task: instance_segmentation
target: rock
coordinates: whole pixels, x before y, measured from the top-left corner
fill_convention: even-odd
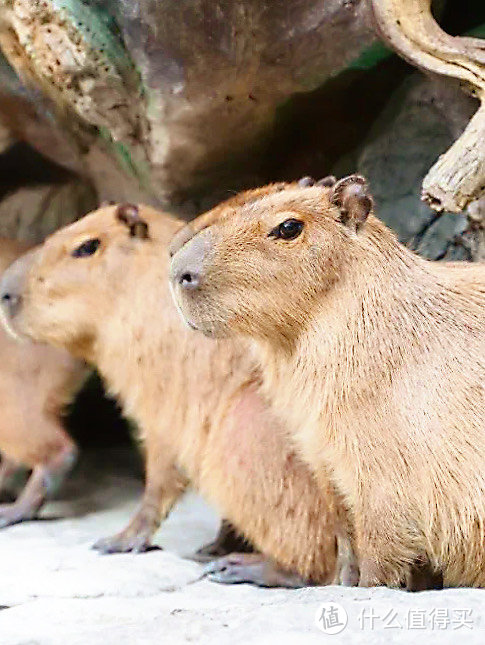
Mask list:
[[[467,211],[468,217],[468,224],[467,229],[460,237],[460,241],[468,251],[471,258],[475,261],[485,261],[485,196],[469,204]]]
[[[74,172],[82,172],[83,168],[78,148],[73,139],[68,128],[63,127],[57,120],[52,105],[39,89],[25,86],[0,51],[0,121],[1,127],[6,129],[14,140],[27,142],[45,157]],[[0,7],[0,17],[3,10]]]
[[[72,222],[96,207],[98,203],[97,195],[91,186],[79,180],[73,180],[66,183],[22,187],[7,195],[0,202],[0,235],[38,244],[47,236],[62,226]]]
[[[9,128],[0,123],[0,154],[7,150],[12,144],[14,140],[11,132]]]
[[[43,94],[46,113],[77,143],[79,161],[89,176],[94,177],[84,155],[94,147],[107,152],[113,167],[120,166],[125,175],[135,179],[156,204],[178,206],[187,198],[230,183],[232,188],[244,181],[244,172],[254,173],[254,167],[270,133],[276,111],[291,95],[314,88],[355,58],[374,40],[367,3],[357,0],[288,0],[283,3],[262,3],[256,0],[218,2],[199,0],[187,3],[165,0],[155,3],[150,0],[98,0],[92,4],[77,0],[67,2],[19,0],[0,0],[1,48],[28,87]]]
[[[196,642],[211,645],[242,644],[319,645],[329,637],[316,626],[315,615],[321,616],[321,603],[339,604],[346,611],[348,623],[334,643],[385,645],[390,642],[397,644],[413,644],[418,637],[426,642],[454,645],[460,637],[469,645],[484,643],[484,602],[482,590],[461,589],[412,593],[382,588],[369,589],[328,587],[293,590],[255,588],[248,585],[225,586],[200,579],[201,569],[195,562],[182,558],[215,536],[218,520],[212,510],[192,493],[185,497],[162,527],[155,541],[166,549],[138,555],[101,556],[89,547],[99,537],[120,529],[136,507],[141,493],[141,482],[133,474],[131,456],[124,451],[98,452],[87,455],[57,500],[48,504],[42,512],[43,521],[26,523],[0,531],[0,632],[2,645],[104,645]]]
[[[450,146],[467,124],[470,117],[476,107],[475,102],[448,81],[437,78],[432,79],[416,74],[405,81],[403,85],[391,98],[384,112],[378,117],[357,158],[357,170],[368,178],[376,201],[378,214],[399,236],[400,240],[430,259],[462,259],[467,256],[462,246],[455,242],[455,237],[464,231],[467,225],[465,215],[437,214],[420,200],[422,180],[438,156]]]

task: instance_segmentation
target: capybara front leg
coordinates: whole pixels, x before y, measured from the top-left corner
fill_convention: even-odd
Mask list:
[[[222,520],[218,534],[214,541],[202,547],[194,554],[193,559],[200,562],[204,562],[227,555],[234,552],[243,553],[251,553],[255,550],[250,543],[238,532],[230,522],[226,520]]]
[[[208,579],[224,584],[250,583],[262,587],[277,587],[296,588],[307,586],[308,582],[298,574],[285,571],[264,555],[253,553],[234,553],[208,563],[203,570]]]
[[[146,484],[141,506],[124,530],[112,536],[98,540],[92,547],[104,554],[132,552],[137,553],[145,552],[150,549],[153,537],[160,525],[184,491],[187,485],[187,481],[177,467],[173,460],[169,458],[168,451],[164,452],[157,449],[152,449],[147,441]]]
[[[75,463],[77,451],[73,444],[69,444],[47,463],[35,466],[22,492],[14,503],[0,506],[0,528],[1,528],[34,518],[48,497],[55,492]]]

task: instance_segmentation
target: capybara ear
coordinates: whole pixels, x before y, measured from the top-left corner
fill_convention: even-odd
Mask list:
[[[308,176],[304,176],[298,180],[298,187],[303,188],[309,187],[314,185],[315,181],[312,177]]]
[[[373,200],[368,190],[367,182],[364,177],[356,174],[343,178],[335,183],[330,195],[331,203],[338,207],[340,213],[342,222],[356,230],[365,222],[373,207]]]
[[[331,187],[335,185],[337,181],[336,177],[333,175],[329,175],[324,177],[317,181],[315,185],[321,187]]]
[[[148,224],[139,216],[139,209],[137,205],[130,204],[126,203],[127,204],[121,204],[117,207],[116,216],[120,222],[124,223],[129,229],[131,237],[136,237],[140,239],[146,239],[149,237],[148,230]]]

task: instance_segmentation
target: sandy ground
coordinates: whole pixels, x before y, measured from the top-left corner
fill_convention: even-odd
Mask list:
[[[201,566],[184,557],[215,536],[218,523],[217,515],[194,494],[188,494],[159,531],[156,541],[163,549],[144,554],[102,556],[91,550],[90,545],[98,538],[120,530],[136,507],[141,488],[126,454],[110,452],[84,459],[58,499],[44,507],[41,520],[12,527],[0,532],[0,645],[138,645],[192,643],[219,645],[341,643],[413,643],[417,639],[426,643],[485,643],[485,591],[463,589],[413,594],[387,589],[305,588],[300,590],[260,589],[247,585],[223,586],[200,578]],[[325,631],[320,630],[315,621],[317,615]]]

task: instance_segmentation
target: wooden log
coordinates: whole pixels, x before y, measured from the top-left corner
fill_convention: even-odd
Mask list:
[[[449,150],[439,158],[423,180],[422,199],[436,210],[459,212],[485,192],[485,41],[477,38],[451,36],[443,31],[436,22],[431,12],[431,0],[370,0],[376,24],[384,40],[405,59],[424,70],[457,79],[465,90],[471,93],[481,101],[481,105],[463,133]]]

